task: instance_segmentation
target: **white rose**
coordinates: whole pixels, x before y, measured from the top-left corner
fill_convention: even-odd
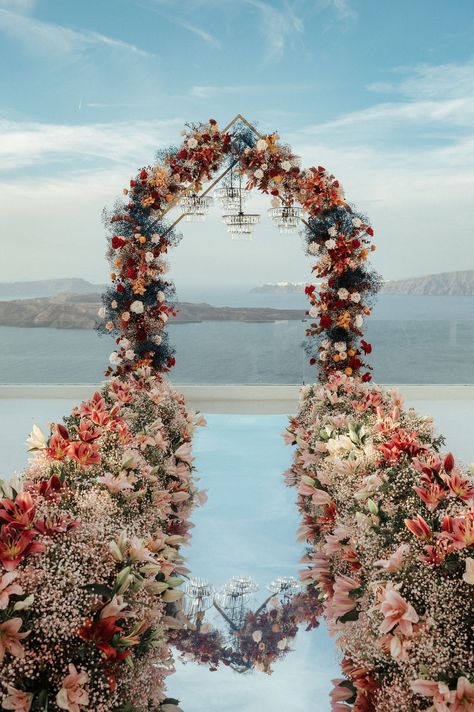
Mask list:
[[[340,288],[337,293],[339,298],[342,300],[346,300],[348,298],[349,294],[348,290],[344,288]]]
[[[346,343],[344,342],[335,342],[334,344],[334,348],[335,350],[340,352],[345,351],[346,347]]]
[[[121,338],[119,344],[122,348],[127,349],[130,347],[130,342],[127,338],[123,337],[125,338]]]
[[[130,314],[129,312],[126,312],[122,313],[121,317],[123,321],[128,321],[130,318]]]
[[[265,139],[261,139],[257,141],[256,146],[257,151],[261,152],[266,150],[268,145]]]
[[[353,218],[352,221],[353,226],[357,228],[358,228],[362,225],[362,221],[358,218]]]
[[[332,239],[330,239],[325,242],[325,245],[328,250],[334,249],[336,246],[336,241]]]
[[[341,360],[345,360],[347,357],[347,353],[344,351],[340,351],[339,354]]]
[[[277,646],[279,650],[285,650],[287,646],[287,637],[283,638],[279,641],[278,640]]]
[[[145,253],[145,259],[148,264],[149,264],[154,261],[154,257],[153,253],[148,251],[148,252]]]
[[[322,362],[323,361],[327,360],[327,357],[328,355],[326,351],[322,351],[319,356],[319,358]]]
[[[119,365],[122,361],[121,356],[120,358],[119,354],[115,351],[110,354],[109,361],[113,366]]]
[[[141,300],[137,300],[131,303],[130,310],[136,314],[142,314],[144,311],[144,307],[143,302],[139,301]]]
[[[161,319],[163,323],[167,323],[168,319],[168,315],[165,312],[161,312],[160,315],[160,319]]]
[[[353,292],[350,297],[351,301],[355,303],[359,303],[361,300],[361,295],[357,292]]]
[[[321,346],[326,349],[329,349],[331,345],[331,341],[329,339],[325,339],[321,342]]]
[[[155,335],[152,340],[156,345],[160,345],[162,342],[162,337],[159,335]]]
[[[252,634],[252,639],[257,643],[261,642],[262,638],[262,633],[259,629]]]
[[[333,226],[328,229],[328,234],[333,237],[337,236],[337,230],[335,226]]]
[[[106,310],[104,306],[102,306],[98,311],[98,316],[103,319],[106,315]]]
[[[308,247],[308,252],[309,250],[310,254],[317,254],[320,248],[319,249],[319,244],[315,242],[311,242]]]
[[[318,317],[319,313],[319,309],[316,307],[314,306],[309,309],[309,317],[310,315],[313,319],[314,318]]]
[[[259,179],[263,178],[264,174],[262,170],[261,169],[257,169],[254,173],[254,177],[258,179]]]
[[[157,244],[160,240],[160,235],[156,233],[153,233],[151,237],[151,242],[155,244]]]
[[[357,315],[354,319],[354,325],[358,328],[360,328],[363,324],[363,318],[361,315]]]
[[[285,162],[284,160],[281,164],[282,169],[287,172],[291,169],[291,164],[290,162],[286,160]]]
[[[198,141],[193,137],[192,137],[187,140],[187,146],[191,149],[193,149],[197,147],[198,145]]]
[[[128,349],[125,354],[125,357],[129,360],[133,360],[135,356],[135,351],[134,353],[133,349]]]
[[[165,299],[165,295],[163,291],[159,291],[157,294],[157,298],[158,302],[163,302]]]

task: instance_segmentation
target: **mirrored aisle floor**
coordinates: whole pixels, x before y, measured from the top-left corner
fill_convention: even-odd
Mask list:
[[[274,577],[296,575],[303,546],[295,541],[295,532],[298,525],[294,491],[284,488],[281,475],[290,463],[292,453],[279,436],[288,420],[281,415],[250,416],[221,414],[208,416],[208,427],[199,430],[194,449],[202,487],[208,490],[208,503],[194,514],[195,526],[192,543],[187,553],[189,566],[194,575],[207,579],[217,587],[234,575],[249,575],[259,584],[260,590],[255,596],[255,608],[267,596],[266,586]],[[315,631],[299,633],[293,645],[293,652],[275,666],[273,676],[255,672],[240,675],[225,667],[214,672],[190,663],[177,665],[177,673],[169,679],[169,693],[180,698],[184,712],[259,712],[266,708],[276,712],[299,709],[311,712],[327,712],[330,708],[328,698],[331,678],[339,676],[336,651],[322,625]],[[26,459],[24,441],[34,421],[43,427],[51,420],[58,420],[74,403],[64,400],[0,400],[0,429],[2,445],[1,476],[10,475],[24,466]],[[467,462],[474,458],[474,403],[470,401],[426,401],[412,404],[421,412],[428,412],[434,416],[439,430],[448,436],[448,447]]]

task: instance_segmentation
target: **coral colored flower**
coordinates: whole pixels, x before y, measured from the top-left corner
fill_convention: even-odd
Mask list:
[[[453,712],[467,712],[474,709],[474,685],[465,677],[463,676],[458,678],[456,690],[452,707]]]
[[[403,564],[403,560],[405,556],[409,550],[409,546],[406,544],[401,544],[397,549],[388,559],[382,559],[374,562],[374,565],[382,568],[388,572],[394,572],[399,570]]]
[[[101,430],[93,423],[89,420],[85,418],[82,418],[79,424],[77,434],[80,440],[84,442],[90,442],[95,440],[101,436]]]
[[[336,576],[334,584],[334,593],[330,603],[330,614],[337,620],[341,619],[349,613],[357,608],[359,599],[354,595],[354,591],[358,589],[360,585],[360,581],[351,578],[347,576]]]
[[[429,512],[433,512],[437,507],[440,502],[446,495],[445,490],[436,482],[431,484],[427,487],[414,486],[413,488],[425,505]]]
[[[418,623],[419,617],[412,605],[408,602],[394,589],[388,584],[382,594],[380,609],[384,616],[384,620],[381,624],[379,629],[382,634],[389,633],[396,625],[403,635],[410,636],[413,634],[413,624]]]
[[[456,549],[460,549],[474,545],[474,522],[471,518],[465,517],[453,517],[451,520],[451,527],[452,531],[441,535],[449,539],[453,544]]]
[[[412,682],[410,686],[413,692],[421,696],[431,698],[433,701],[435,710],[442,712],[449,710],[448,705],[451,699],[451,696],[449,688],[445,683],[432,680],[427,680],[419,679]]]
[[[37,533],[33,530],[17,530],[7,525],[0,528],[0,561],[6,570],[10,571],[16,568],[21,561],[27,556],[34,553],[41,553],[47,549],[44,544],[35,540]]]
[[[2,705],[2,709],[13,710],[16,712],[29,712],[33,699],[33,694],[19,690],[7,684],[7,695],[3,698]]]
[[[24,621],[19,617],[14,617],[0,624],[0,664],[3,660],[6,653],[10,653],[14,657],[22,659],[25,657],[25,652],[21,641],[27,637],[30,633],[30,631],[24,632],[19,632]]]
[[[404,521],[405,525],[413,535],[414,534],[417,538],[426,541],[430,541],[432,538],[432,532],[429,526],[426,522],[421,515],[417,515],[413,520],[405,519]]]
[[[471,480],[466,477],[462,477],[459,472],[453,471],[451,475],[446,480],[446,482],[452,495],[464,501],[469,502],[474,498],[474,487],[472,484]]]
[[[75,460],[82,466],[100,464],[101,460],[101,457],[98,446],[90,443],[80,442],[75,442],[70,444],[67,452],[68,456]]]
[[[59,435],[54,435],[50,438],[46,452],[49,458],[60,461],[64,460],[64,459],[68,453],[68,449],[70,444],[68,440],[66,440]]]
[[[80,712],[80,706],[88,707],[89,703],[89,697],[87,692],[84,687],[89,681],[89,675],[85,672],[78,672],[76,668],[73,664],[68,664],[69,673],[63,680],[61,688],[56,697],[56,703],[60,708],[69,712]]]
[[[21,529],[29,527],[34,520],[35,512],[35,507],[30,492],[25,492],[17,495],[15,500],[7,499],[0,501],[0,520],[2,520],[13,528]]]
[[[17,572],[12,571],[0,576],[0,610],[6,609],[9,604],[9,597],[12,595],[22,595],[23,591],[20,585],[12,582],[19,576]]]
[[[332,712],[345,712],[350,710],[350,707],[346,703],[354,699],[355,691],[352,685],[348,680],[340,679],[332,679],[333,688],[330,694]]]

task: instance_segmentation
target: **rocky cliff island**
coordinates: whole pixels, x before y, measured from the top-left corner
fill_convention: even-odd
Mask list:
[[[9,301],[0,301],[0,325],[22,327],[50,327],[62,329],[93,329],[99,320],[97,314],[101,304],[99,294],[73,295],[67,294],[49,298],[22,299]],[[251,307],[214,307],[205,303],[195,304],[181,301],[177,306],[177,317],[172,322],[183,323],[207,321],[227,321],[266,322],[290,320],[300,320],[305,318],[304,310]]]

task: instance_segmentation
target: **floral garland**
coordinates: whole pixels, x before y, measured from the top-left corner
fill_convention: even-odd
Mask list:
[[[294,464],[287,474],[287,484],[297,487],[302,523],[299,537],[309,543],[302,578],[319,587],[327,623],[343,653],[343,679],[337,680],[331,696],[333,711],[391,712],[395,709],[451,711],[474,710],[474,557],[474,475],[457,466],[451,454],[440,455],[443,439],[434,434],[432,420],[403,409],[400,396],[339,373],[323,385],[302,388],[300,410],[285,434],[286,441],[297,446]]]
[[[3,483],[0,504],[0,695],[1,709],[25,712],[36,709],[132,712],[177,709],[164,694],[164,678],[173,671],[168,632],[179,624],[182,574],[186,572],[179,549],[189,537],[189,514],[202,499],[192,475],[191,437],[196,426],[204,423],[202,417],[185,407],[183,397],[144,367],[125,377],[114,377],[88,401],[75,408],[63,423],[53,424],[47,438],[36,426],[28,442],[36,455],[16,488]]]
[[[274,596],[256,612],[248,611],[240,628],[230,625],[230,635],[225,635],[219,630],[199,620],[196,625],[177,630],[173,637],[173,645],[180,652],[184,662],[192,661],[209,666],[210,671],[216,671],[220,663],[241,673],[254,670],[271,674],[273,665],[287,655],[300,626],[304,623],[307,631],[318,627],[321,613],[321,605],[316,588],[310,585],[302,592],[283,602]]]
[[[183,146],[162,153],[155,165],[142,168],[124,191],[128,201],[117,204],[112,214],[106,214],[106,222],[110,232],[109,247],[112,287],[104,294],[100,330],[115,334],[118,348],[111,355],[111,367],[107,373],[124,374],[146,365],[165,373],[176,363],[165,329],[169,318],[176,315],[174,307],[174,286],[165,277],[168,267],[163,257],[178,238],[174,229],[166,220],[166,214],[184,193],[196,194],[226,163],[235,166],[247,179],[247,189],[255,188],[271,196],[274,208],[299,203],[306,213],[305,228],[308,255],[319,260],[311,271],[322,282],[305,287],[310,304],[309,315],[313,320],[306,331],[306,348],[312,365],[318,364],[320,379],[325,380],[333,373],[341,371],[349,375],[361,375],[366,381],[370,380],[370,366],[364,361],[372,346],[362,339],[364,319],[371,313],[370,299],[379,287],[379,278],[367,265],[368,256],[375,247],[371,242],[373,230],[364,217],[352,211],[345,201],[340,183],[322,167],[302,169],[299,160],[287,146],[279,144],[277,132],[257,139],[253,132],[237,127],[230,133],[221,131],[214,119],[207,123],[194,125],[183,131]]]

